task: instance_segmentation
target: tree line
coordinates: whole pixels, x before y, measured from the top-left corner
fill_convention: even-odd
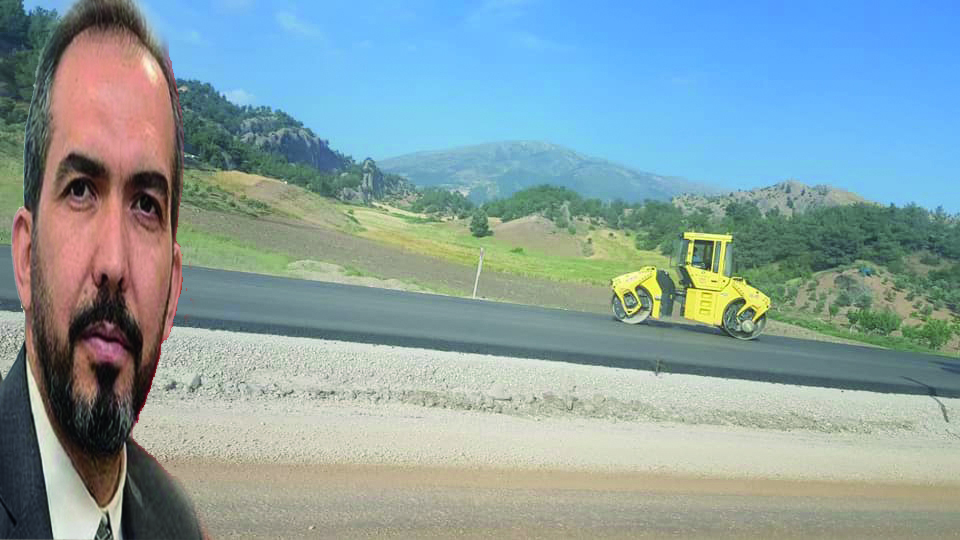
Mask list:
[[[650,200],[639,203],[628,203],[618,200],[608,202],[584,198],[568,188],[544,185],[522,190],[509,197],[495,200],[482,205],[488,215],[508,220],[538,213],[556,221],[563,228],[563,218],[583,218],[612,228],[636,231],[638,249],[661,249],[665,253],[671,252],[674,240],[681,231],[690,230],[735,234],[735,242],[741,270],[761,268],[775,263],[797,275],[833,268],[859,260],[868,260],[885,265],[894,272],[904,272],[903,258],[911,253],[925,252],[954,262],[960,260],[960,222],[941,208],[931,212],[914,204],[881,206],[867,203],[819,208],[792,216],[784,215],[776,209],[763,213],[755,202],[731,202],[725,206],[725,217],[718,219],[704,208],[685,214],[670,202]],[[960,276],[960,267],[955,266],[929,275],[929,280],[956,282]]]
[[[36,7],[26,13],[22,0],[0,0],[0,119],[5,124],[20,124],[25,122],[29,104],[32,95],[36,69],[42,48],[52,31],[58,19],[57,11]]]

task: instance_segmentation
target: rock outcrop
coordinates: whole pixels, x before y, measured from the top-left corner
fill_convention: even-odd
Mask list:
[[[854,193],[824,185],[809,186],[796,180],[787,180],[768,187],[713,196],[686,194],[676,197],[671,201],[686,215],[703,209],[715,218],[722,219],[725,215],[725,207],[731,202],[755,202],[760,211],[765,214],[775,209],[785,216],[791,216],[824,207],[840,206],[870,202]]]
[[[330,149],[328,141],[318,138],[305,128],[282,127],[272,131],[244,129],[244,133],[240,138],[243,142],[252,144],[265,151],[282,154],[288,161],[311,166],[321,171],[331,171],[343,167],[343,158]],[[245,120],[244,124],[255,125],[259,118]]]
[[[361,180],[357,188],[343,188],[337,197],[351,203],[369,204],[374,201],[380,201],[391,198],[402,198],[413,194],[415,188],[401,177],[394,175],[384,175],[372,158],[366,158],[361,165]]]

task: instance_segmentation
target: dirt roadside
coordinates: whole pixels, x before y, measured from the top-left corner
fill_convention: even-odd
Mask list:
[[[960,490],[925,486],[761,480],[744,481],[649,474],[339,465],[333,466],[177,461],[164,464],[180,480],[196,504],[207,529],[214,537],[283,538],[634,538],[944,538],[954,536],[960,525]]]

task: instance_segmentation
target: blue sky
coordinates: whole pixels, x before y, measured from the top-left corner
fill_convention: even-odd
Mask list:
[[[142,5],[168,44],[177,77],[206,80],[238,102],[272,106],[290,112],[347,155],[379,159],[411,152],[502,140],[545,140],[646,171],[682,176],[728,189],[748,189],[794,178],[809,184],[827,183],[884,203],[916,202],[930,209],[942,204],[952,214],[960,210],[960,2],[807,1],[801,2],[563,2],[544,0],[479,0],[464,3],[441,0],[376,1],[150,0]],[[71,2],[27,1],[25,5],[63,8]]]

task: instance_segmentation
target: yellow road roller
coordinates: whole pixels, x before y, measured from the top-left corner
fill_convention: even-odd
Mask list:
[[[611,279],[612,296],[611,305],[615,319],[630,324],[639,324],[651,317],[658,319],[673,316],[674,308],[684,318],[701,323],[719,327],[732,337],[743,340],[755,340],[763,331],[766,324],[766,314],[771,305],[770,298],[748,283],[744,278],[733,276],[733,235],[684,232],[679,239],[676,256],[679,287],[665,270],[650,266]]]

